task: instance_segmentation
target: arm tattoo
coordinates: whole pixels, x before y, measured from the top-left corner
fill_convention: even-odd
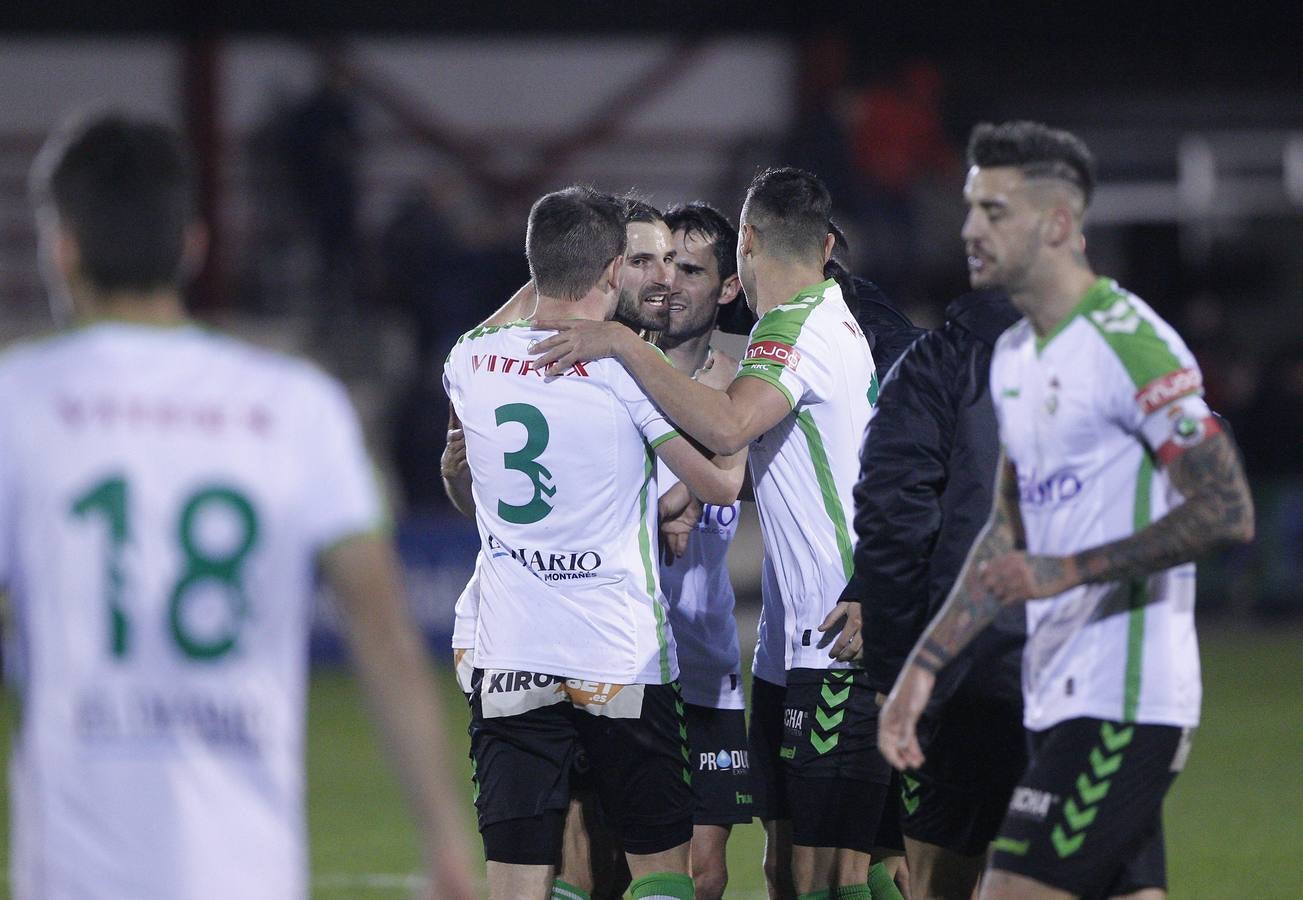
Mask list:
[[[1189,449],[1172,461],[1168,470],[1171,482],[1186,500],[1183,504],[1168,512],[1164,517],[1127,538],[1084,551],[1076,556],[1077,566],[1087,583],[1137,578],[1192,560],[1223,546],[1252,539],[1254,527],[1253,501],[1235,446],[1227,433],[1220,433]]]
[[[934,674],[954,659],[963,648],[994,619],[1003,604],[983,588],[978,581],[978,571],[982,564],[1021,547],[1023,543],[1023,529],[1018,504],[1018,485],[1013,467],[1002,458],[991,518],[977,538],[946,602],[925,631],[907,664],[917,665]]]

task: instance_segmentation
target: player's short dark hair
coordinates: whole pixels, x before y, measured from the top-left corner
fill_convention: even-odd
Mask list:
[[[1072,184],[1082,192],[1086,206],[1090,203],[1096,182],[1094,158],[1087,146],[1079,137],[1065,130],[1054,129],[1035,121],[1017,120],[999,124],[979,123],[971,132],[967,150],[968,165],[982,167],[1017,167],[1027,178],[1056,178]]]
[[[185,231],[195,215],[194,187],[191,165],[177,133],[165,125],[114,111],[71,120],[55,131],[42,148],[33,167],[31,189],[37,207],[53,207],[60,223],[77,241],[81,272],[98,290],[109,292],[121,290],[147,291],[178,283],[181,276]]]
[[[619,203],[609,196],[582,186],[574,186],[542,196],[536,201],[529,213],[526,240],[526,253],[533,279],[540,294],[567,299],[579,299],[593,286],[611,260],[625,251],[625,230]]]
[[[665,211],[664,220],[672,232],[696,233],[711,241],[721,282],[736,273],[737,230],[721,212],[703,201],[695,201],[690,203],[676,205]]]
[[[653,224],[664,221],[664,217],[658,209],[642,198],[632,195],[627,195],[619,199],[623,219],[626,224],[633,223],[642,223]]]
[[[766,169],[755,177],[748,188],[745,204],[747,223],[756,229],[766,250],[791,258],[821,257],[824,240],[830,231],[831,195],[821,179],[810,172],[790,167]]]

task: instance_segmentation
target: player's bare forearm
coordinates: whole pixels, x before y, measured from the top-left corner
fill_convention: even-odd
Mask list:
[[[675,425],[715,453],[728,456],[745,449],[750,439],[733,400],[728,393],[701,384],[671,366],[646,342],[639,340],[621,341],[616,356],[656,404]]]
[[[627,328],[616,323],[576,320],[540,321],[535,324],[539,329],[557,331],[555,335],[537,343],[531,352],[539,356],[537,367],[546,368],[549,374],[560,374],[578,362],[609,357],[619,360],[663,412],[679,429],[713,452],[728,455],[743,449],[752,437],[749,410],[732,396],[733,389],[725,393],[699,383],[669,364],[659,352]]]
[[[1172,485],[1185,497],[1184,503],[1132,536],[1079,553],[1062,564],[1075,572],[1077,583],[1101,582],[1140,577],[1196,559],[1220,548],[1254,539],[1254,513],[1252,495],[1231,437],[1223,431],[1178,455],[1167,468]]]
[[[469,470],[463,475],[450,477],[446,475],[443,476],[443,483],[446,494],[453,505],[460,513],[469,518],[474,518],[476,513]]]
[[[1018,505],[1017,479],[1012,466],[1002,458],[991,517],[975,541],[945,603],[921,636],[906,663],[906,668],[915,665],[935,674],[948,664],[996,617],[1004,603],[982,584],[982,573],[989,562],[1022,547],[1023,531]]]
[[[468,851],[461,836],[460,817],[461,800],[444,768],[429,761],[450,758],[443,732],[443,714],[428,657],[407,612],[397,558],[388,540],[377,536],[360,536],[334,547],[323,556],[323,565],[346,619],[354,667],[423,834],[425,850],[437,884],[444,886],[442,896],[472,896],[463,885],[469,885]]]

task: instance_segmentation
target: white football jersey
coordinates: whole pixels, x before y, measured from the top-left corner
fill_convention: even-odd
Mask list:
[[[668,683],[678,676],[677,663],[658,576],[655,446],[678,435],[631,377],[614,359],[580,364],[559,377],[547,378],[534,368],[529,346],[550,335],[522,322],[474,329],[457,342],[445,367],[445,384],[464,427],[482,552],[474,658],[476,668],[527,671],[617,684]]]
[[[105,322],[13,349],[0,359],[0,579],[8,589],[16,618],[4,658],[24,707],[12,757],[13,885],[17,897],[174,898],[289,898],[306,896],[303,747],[306,640],[314,560],[332,542],[383,525],[383,510],[358,424],[342,387],[307,364],[191,327],[165,328]]]
[[[726,506],[704,503],[701,518],[689,538],[686,553],[667,566],[662,560],[660,571],[662,588],[669,610],[669,620],[675,641],[680,669],[679,679],[684,700],[694,705],[723,709],[743,709],[745,704],[740,675],[740,655],[736,622],[733,615],[735,599],[727,564],[727,553],[736,532],[741,502]],[[663,463],[658,466],[662,494],[676,483],[677,479]]]
[[[790,301],[767,312],[754,326],[738,377],[758,377],[781,390],[793,412],[750,444],[749,464],[768,559],[772,562],[782,605],[786,636],[785,667],[821,669],[850,667],[830,659],[817,628],[838,600],[853,571],[853,487],[859,473],[859,450],[871,409],[870,394],[875,369],[871,351],[836,282],[830,279],[798,293]]]
[[[1202,398],[1202,378],[1193,357],[1174,330],[1145,303],[1108,279],[1098,279],[1071,314],[1048,336],[1038,339],[1026,319],[1014,325],[997,341],[990,381],[1004,450],[1017,472],[1028,553],[1064,556],[1131,536],[1182,502],[1160,463],[1217,426]],[[1027,605],[1028,634],[1023,663],[1026,726],[1038,731],[1075,716],[1191,727],[1199,720],[1201,686],[1194,618],[1195,567],[1191,562],[1133,581],[1085,585]]]

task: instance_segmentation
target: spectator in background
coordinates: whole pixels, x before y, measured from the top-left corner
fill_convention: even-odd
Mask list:
[[[1257,361],[1231,338],[1231,324],[1228,320],[1225,300],[1216,293],[1205,291],[1191,297],[1185,305],[1182,333],[1188,336],[1188,345],[1204,374],[1206,398],[1211,406],[1237,425],[1242,423],[1254,396]]]
[[[1265,365],[1255,396],[1242,420],[1243,447],[1247,466],[1253,477],[1261,525],[1251,567],[1256,583],[1257,611],[1270,616],[1303,615],[1303,453],[1299,452],[1303,444],[1303,343],[1296,343],[1275,353]]]
[[[951,174],[959,169],[959,158],[942,125],[941,105],[944,83],[938,67],[926,60],[912,60],[885,79],[871,82],[853,99],[849,113],[850,154],[860,193],[865,197],[863,224],[868,231],[865,243],[872,256],[865,264],[890,296],[903,297],[916,265],[914,195],[916,187],[929,176]]]
[[[407,508],[415,512],[448,508],[436,461],[444,444],[449,402],[440,382],[443,361],[457,338],[480,322],[490,310],[485,300],[506,295],[529,276],[516,242],[519,225],[503,228],[504,217],[492,215],[490,207],[455,170],[439,170],[427,180],[411,185],[398,202],[380,237],[381,293],[385,305],[401,316],[414,338],[414,364],[394,399],[390,444]]]
[[[318,340],[352,330],[339,327],[342,316],[345,322],[356,319],[356,275],[359,244],[358,214],[360,191],[360,164],[363,141],[357,108],[349,90],[349,79],[328,52],[320,57],[317,87],[301,102],[288,108],[284,148],[290,186],[305,224],[313,239],[319,257]]]

